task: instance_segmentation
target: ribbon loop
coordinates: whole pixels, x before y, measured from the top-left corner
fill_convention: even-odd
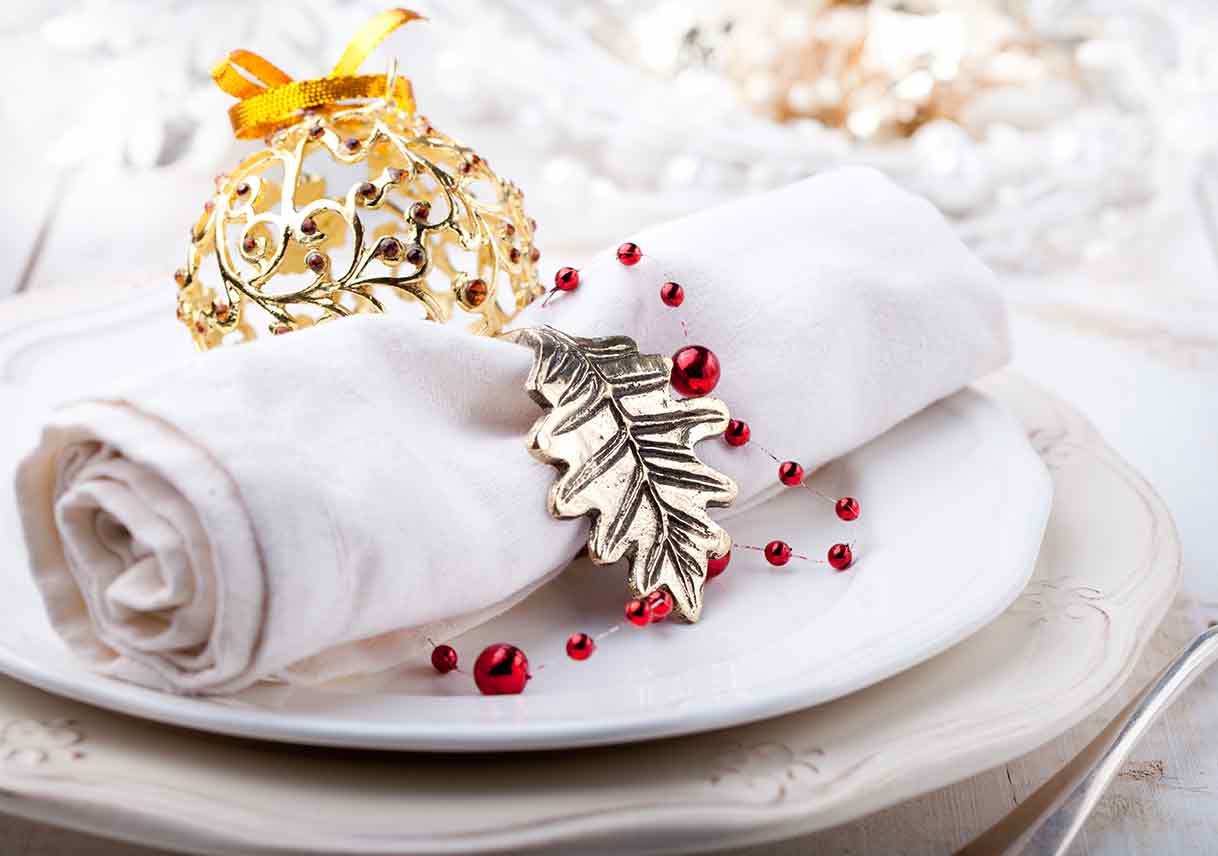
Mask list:
[[[330,74],[331,77],[351,76],[357,71],[369,54],[393,31],[412,20],[423,20],[423,16],[410,10],[395,8],[378,14],[364,24],[348,44],[344,52]]]
[[[328,109],[339,102],[390,97],[401,110],[413,112],[415,106],[409,80],[398,77],[390,84],[385,75],[355,75],[363,61],[390,33],[409,21],[424,18],[413,11],[397,8],[378,14],[364,24],[347,46],[332,72],[327,77],[297,81],[260,55],[246,50],[233,50],[211,70],[213,81],[225,92],[241,100],[228,110],[235,136],[242,139],[256,138],[296,122],[303,110]]]
[[[292,78],[276,66],[261,56],[252,52],[243,50],[234,50],[212,68],[211,75],[216,84],[228,94],[241,99],[248,98],[261,93],[272,87],[285,85],[292,82]]]

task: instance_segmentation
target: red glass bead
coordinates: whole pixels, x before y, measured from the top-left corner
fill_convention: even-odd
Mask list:
[[[579,661],[587,660],[594,652],[596,648],[596,644],[592,637],[585,633],[574,633],[568,639],[566,645],[566,652],[570,658]]]
[[[529,255],[530,261],[534,263],[538,262],[541,256],[540,250],[535,247],[530,249]]]
[[[791,547],[785,542],[779,540],[775,540],[768,543],[764,549],[764,553],[765,557],[770,564],[776,566],[781,566],[787,564],[791,558],[792,552]]]
[[[360,147],[360,141],[354,137],[346,138],[343,143],[344,148],[349,152],[356,152]]]
[[[674,601],[670,592],[664,589],[660,589],[650,594],[647,599],[648,606],[651,608],[651,622],[654,623],[662,621],[668,617],[672,612],[674,608]]]
[[[242,249],[248,254],[254,253],[257,249],[257,240],[251,236],[243,239],[242,244]]]
[[[212,312],[217,319],[223,322],[228,318],[231,310],[230,306],[227,302],[216,299],[212,301]]]
[[[827,557],[828,563],[836,570],[841,571],[846,569],[852,565],[852,551],[848,544],[839,543],[834,545],[828,550]]]
[[[235,190],[236,196],[244,196],[248,194],[251,188],[248,182],[241,182],[236,186]]]
[[[682,286],[677,283],[669,281],[664,283],[660,289],[660,294],[662,302],[669,306],[674,308],[678,307],[683,303],[684,297],[684,291]]]
[[[514,264],[518,263],[521,257],[521,253],[520,249],[516,247],[512,247],[509,252],[509,261]]]
[[[844,521],[854,521],[860,516],[860,506],[857,500],[852,497],[843,497],[838,499],[835,505],[835,511],[837,516]]]
[[[708,561],[707,576],[708,581],[722,574],[726,570],[730,563],[732,554],[730,550],[722,556],[718,557],[710,557]]]
[[[390,181],[396,183],[400,183],[403,179],[407,177],[407,173],[405,169],[394,167],[388,168],[388,176]]]
[[[670,381],[677,392],[686,397],[698,397],[707,395],[714,390],[719,381],[721,372],[719,360],[713,352],[701,345],[690,345],[682,348],[674,354]]]
[[[213,212],[214,208],[214,203],[212,200],[208,200],[203,203],[203,209],[205,213],[209,214]]]
[[[179,268],[174,273],[173,277],[176,285],[182,287],[186,284],[187,278],[185,269]]]
[[[511,644],[497,643],[489,646],[480,653],[474,665],[474,680],[479,690],[485,695],[520,694],[530,678],[528,660],[523,651]]]
[[[324,134],[324,128],[320,125],[315,125],[309,129],[308,136],[312,139],[318,139]]]
[[[376,186],[370,182],[364,182],[359,185],[358,191],[359,195],[365,198],[370,198],[376,195]]]
[[[780,464],[778,468],[778,474],[780,482],[787,486],[798,486],[803,482],[804,476],[804,471],[801,465],[793,461],[787,461]]]
[[[418,223],[426,223],[430,217],[431,209],[430,203],[426,201],[420,201],[415,203],[411,206],[410,213],[411,219]]]
[[[638,263],[642,257],[642,250],[638,245],[630,242],[627,242],[620,245],[617,251],[617,258],[621,264],[628,266],[632,266]]]
[[[315,234],[317,231],[317,227],[315,221],[311,218],[305,218],[301,221],[300,228],[301,233],[307,236]]]
[[[431,663],[434,669],[441,674],[446,674],[457,669],[458,665],[458,656],[456,650],[448,645],[442,644],[436,646],[431,653]]]
[[[731,419],[724,433],[725,442],[734,447],[739,447],[748,443],[751,436],[751,429],[747,422],[737,419]]]
[[[291,332],[292,328],[286,323],[281,322],[274,324],[271,328],[272,335],[283,335]]]
[[[635,598],[626,603],[624,612],[627,621],[637,626],[644,626],[651,622],[652,609],[649,603],[641,599]]]
[[[570,267],[563,267],[558,270],[555,276],[555,288],[562,291],[573,291],[580,285],[580,275],[577,269]]]

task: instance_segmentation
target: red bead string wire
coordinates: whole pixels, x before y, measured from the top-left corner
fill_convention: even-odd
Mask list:
[[[819,499],[834,506],[836,512],[839,506],[845,502],[853,503],[855,517],[842,517],[839,512],[838,517],[844,522],[853,522],[859,516],[857,512],[858,502],[851,497],[833,498],[814,487],[806,479],[802,479],[798,486],[807,490]],[[745,444],[755,446],[775,463],[780,465],[787,463],[763,445],[750,439]],[[854,554],[858,553],[858,542],[853,539],[843,543],[850,551],[851,559],[845,567],[836,570],[845,570],[855,565]],[[815,559],[799,553],[792,552],[789,557],[819,564],[831,564],[828,559]],[[740,548],[765,553],[767,548],[755,545],[734,543],[732,548]],[[840,547],[836,543],[833,548]]]
[[[813,558],[803,554],[792,552],[789,557],[818,564],[827,564],[827,560]],[[766,548],[761,546],[739,543],[733,543],[732,549],[742,549],[764,553]]]
[[[567,655],[574,660],[586,660],[594,653],[600,643],[630,624],[641,627],[664,621],[672,611],[672,594],[661,588],[644,598],[631,599],[625,606],[625,621],[620,621],[593,635],[580,632],[571,634],[567,643]],[[735,542],[731,548],[763,553],[770,565],[784,565],[792,558],[815,564],[830,565],[840,572],[853,567],[856,543],[852,541],[833,545],[823,560],[793,551],[785,542],[775,540],[765,547]],[[781,459],[766,447],[751,441],[751,428],[743,421],[743,439],[728,443],[733,446],[754,445],[782,469],[790,466],[799,479],[797,483],[787,482],[784,474],[779,477],[783,484],[805,488],[821,500],[834,504],[837,515],[843,522],[852,522],[859,517],[859,505],[852,497],[831,498],[808,483],[797,463]],[[574,292],[581,286],[580,273],[576,268],[563,267],[555,274],[555,284],[540,305],[543,310],[559,292]],[[428,638],[432,648],[432,666],[442,674],[452,671],[464,673],[458,666],[456,650],[447,645],[438,645]],[[660,288],[660,299],[667,307],[678,308],[684,303],[684,288],[675,282],[664,282]],[[622,265],[633,267],[646,257],[638,245],[628,242],[619,246],[616,256]],[[520,692],[529,678],[527,660],[525,660],[525,673],[517,688],[506,690],[484,686],[476,668],[475,679],[483,693]],[[725,570],[731,554],[730,550],[725,556],[716,558],[723,564],[715,573],[708,573],[706,583]],[[497,644],[484,649],[479,660],[498,649],[514,647]],[[690,339],[689,326],[683,317],[679,319],[685,341]],[[535,670],[540,671],[546,667],[542,662]],[[835,552],[841,565],[833,563]]]
[[[805,481],[800,484],[820,499],[835,505],[838,500],[823,493],[812,486]],[[781,459],[766,447],[750,439],[749,443],[757,448],[775,463],[780,464],[784,463],[784,459]]]

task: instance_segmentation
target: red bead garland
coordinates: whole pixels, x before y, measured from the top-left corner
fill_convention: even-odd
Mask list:
[[[780,540],[775,540],[768,543],[764,549],[764,554],[767,561],[774,566],[782,566],[788,563],[792,555],[792,549],[788,544]]]
[[[675,308],[680,306],[683,302],[684,298],[684,288],[678,283],[669,281],[664,283],[660,289],[660,294],[662,302],[668,306]]]
[[[849,545],[842,543],[838,543],[829,548],[827,555],[827,561],[835,570],[842,571],[850,567],[852,563],[852,551]]]
[[[857,500],[852,497],[843,497],[838,499],[835,505],[835,512],[839,519],[847,522],[857,520],[860,515],[860,506]]]
[[[562,267],[555,273],[555,288],[561,291],[572,291],[579,287],[580,281],[579,271],[572,267]]]
[[[624,611],[625,617],[627,621],[636,626],[645,626],[651,622],[652,609],[648,602],[638,598],[627,601]]]
[[[441,674],[446,674],[458,668],[458,656],[456,650],[448,645],[442,644],[434,647],[431,653],[431,663],[434,669]]]
[[[722,574],[726,570],[730,563],[732,555],[730,550],[722,556],[718,557],[711,557],[708,561],[707,579],[710,580]]]
[[[719,360],[713,352],[703,346],[697,345],[690,345],[681,348],[674,354],[670,380],[673,387],[678,393],[686,397],[700,397],[710,394],[718,384],[721,372]]]
[[[751,435],[751,429],[747,422],[737,419],[731,419],[724,433],[724,439],[730,446],[737,447],[744,446],[749,442]]]
[[[568,639],[566,645],[566,652],[570,658],[579,661],[587,660],[594,652],[596,648],[595,640],[586,633],[579,632],[571,635]]]
[[[620,245],[617,251],[617,258],[621,264],[628,266],[632,266],[638,263],[641,259],[643,254],[641,249],[638,245],[631,242],[627,242]]]
[[[483,694],[519,694],[530,679],[528,660],[523,651],[512,645],[500,643],[486,647],[478,657],[473,670],[475,683]],[[722,368],[714,352],[702,345],[687,345],[673,354],[670,381],[675,391],[688,398],[708,395],[718,386]],[[639,628],[666,620],[675,610],[675,601],[670,590],[661,588],[641,598],[634,598],[625,604],[624,619]],[[572,633],[567,639],[566,651],[571,660],[582,661],[589,659],[597,648],[597,640],[620,630],[623,625],[617,624],[595,637],[583,632]],[[811,562],[819,561],[793,552],[792,547],[782,540],[773,540],[763,548],[746,544],[733,545],[745,549],[762,551],[770,566],[785,566],[793,558]],[[854,497],[844,496],[834,500],[809,486],[822,499],[834,504],[838,519],[849,522],[860,518],[860,505]],[[724,430],[724,440],[729,446],[740,447],[751,442],[751,428],[745,420],[731,419]],[[431,653],[432,666],[441,674],[457,670],[457,653],[450,645],[438,645]],[[853,565],[853,554],[850,544],[836,543],[827,551],[826,562],[839,573]],[[780,483],[791,487],[804,485],[805,470],[796,460],[777,463]],[[559,291],[574,291],[580,286],[580,274],[577,268],[563,267],[555,275],[555,286],[551,296]],[[666,281],[660,287],[660,298],[665,305],[675,308],[684,304],[684,289],[678,282]],[[724,573],[730,565],[733,551],[729,550],[722,555],[707,557],[706,583]],[[617,248],[617,258],[622,265],[635,266],[644,254],[637,244],[626,242]],[[418,207],[411,214],[421,221],[426,220],[428,212]],[[762,446],[760,450],[775,461],[780,459]],[[303,231],[315,230],[315,223],[303,223]],[[688,341],[689,331],[683,319],[681,325]],[[185,279],[184,273],[179,272],[179,286]],[[427,260],[415,261],[407,258],[418,266]]]
[[[780,464],[778,468],[778,476],[781,483],[787,486],[798,486],[803,483],[804,475],[804,471],[801,465],[793,461],[787,461]]]
[[[485,695],[518,694],[522,692],[530,678],[528,660],[523,651],[513,645],[498,643],[486,647],[480,654],[475,663],[474,670],[474,680],[479,690]]]

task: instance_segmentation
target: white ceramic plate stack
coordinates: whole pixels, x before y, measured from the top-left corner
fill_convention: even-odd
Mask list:
[[[101,678],[80,667],[50,629],[28,578],[11,496],[0,507],[0,565],[6,609],[0,628],[0,670],[47,693],[0,681],[0,808],[150,843],[215,852],[282,850],[364,853],[609,849],[686,852],[777,838],[836,824],[955,781],[1024,753],[1083,719],[1119,687],[1174,596],[1180,572],[1174,526],[1158,498],[1071,409],[1015,378],[1001,377],[941,402],[817,474],[813,483],[829,496],[849,492],[865,502],[856,567],[841,575],[815,564],[772,569],[758,556],[737,554],[727,574],[712,583],[702,623],[616,633],[584,664],[564,657],[566,635],[616,623],[622,583],[615,572],[581,563],[506,615],[454,642],[467,659],[489,641],[511,641],[529,652],[536,676],[522,697],[482,698],[467,675],[436,676],[426,663],[340,687],[308,690],[266,684],[229,699],[179,699]],[[138,362],[142,353],[184,350],[163,293],[136,291],[126,300],[67,317],[49,305],[14,303],[0,319],[0,412],[5,413],[0,479],[31,442],[40,408]],[[832,543],[844,526],[802,492],[791,492],[732,521],[735,540],[761,544],[779,535],[799,544]],[[315,753],[272,744],[218,740],[204,731],[296,744],[390,750],[395,753]],[[98,708],[188,728],[163,730]],[[543,753],[521,751],[612,745],[616,748]]]

